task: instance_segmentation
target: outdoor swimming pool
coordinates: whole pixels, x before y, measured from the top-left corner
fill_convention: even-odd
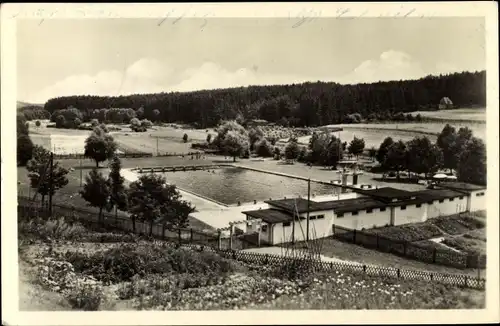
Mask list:
[[[162,174],[166,177],[168,183],[175,184],[180,188],[209,198],[225,204],[248,203],[255,200],[260,201],[272,199],[281,199],[284,197],[300,196],[307,197],[307,181],[281,176],[234,167],[226,167],[208,171],[167,172]],[[337,187],[311,182],[311,194],[319,195],[332,194],[339,192]]]

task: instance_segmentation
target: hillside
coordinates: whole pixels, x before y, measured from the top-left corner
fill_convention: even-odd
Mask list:
[[[50,113],[73,106],[84,113],[84,119],[98,115],[98,110],[105,108],[130,108],[137,110],[142,107],[140,116],[155,121],[192,123],[202,128],[214,126],[221,120],[241,118],[246,119],[261,119],[286,125],[299,126],[314,126],[346,122],[346,118],[356,113],[364,117],[386,120],[398,112],[405,112],[437,110],[442,97],[450,98],[455,108],[459,107],[486,106],[486,71],[456,73],[447,75],[429,76],[416,80],[381,82],[366,84],[348,85],[320,82],[286,85],[241,87],[237,88],[208,90],[179,93],[140,94],[116,97],[104,96],[72,96],[49,99],[44,107]]]
[[[21,109],[23,109],[29,107],[38,107],[43,108],[44,104],[35,104],[19,101],[17,101],[16,105],[18,110]]]

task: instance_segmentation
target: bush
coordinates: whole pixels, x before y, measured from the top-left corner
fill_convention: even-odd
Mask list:
[[[225,259],[214,253],[199,253],[184,249],[177,249],[152,245],[151,243],[146,246],[128,245],[99,252],[89,255],[84,253],[72,252],[67,252],[65,258],[72,263],[76,271],[94,276],[98,280],[107,283],[117,283],[125,281],[130,281],[134,275],[138,275],[143,278],[148,273],[159,274],[174,272],[179,273],[197,273],[204,274],[211,272],[219,274],[223,274],[237,269],[237,265],[232,261]]]
[[[83,238],[87,234],[89,233],[85,227],[79,223],[69,223],[62,217],[47,220],[37,219],[29,221],[22,221],[18,224],[19,232],[22,234],[32,236],[41,239],[46,239],[75,240]]]
[[[41,125],[41,123],[38,119],[35,123],[36,127],[40,127]]]
[[[83,283],[84,284],[78,284],[71,292],[67,294],[67,299],[70,304],[72,308],[87,311],[97,311],[101,305],[104,300],[104,294],[102,288],[99,286],[95,286]]]
[[[55,119],[56,124],[56,128],[64,128],[66,125],[66,120],[64,116],[62,115],[58,115]]]
[[[150,120],[146,119],[145,119],[141,121],[141,126],[147,128],[151,128],[153,124],[152,123]]]
[[[273,150],[271,144],[265,139],[261,139],[263,140],[258,141],[256,145],[255,146],[257,155],[263,157],[272,157],[273,155]]]
[[[91,127],[93,128],[99,125],[99,123],[98,119],[92,119],[90,122]]]

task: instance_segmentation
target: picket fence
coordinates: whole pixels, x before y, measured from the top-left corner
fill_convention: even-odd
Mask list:
[[[222,238],[220,234],[212,234],[189,229],[166,229],[161,225],[153,225],[153,237],[160,240],[164,240],[166,245],[187,247],[194,250],[214,252],[226,258],[233,259],[247,263],[268,266],[278,266],[295,262],[311,264],[311,269],[322,272],[342,271],[410,280],[420,280],[450,284],[468,288],[485,289],[486,279],[459,274],[434,273],[432,272],[381,267],[375,266],[337,262],[327,262],[302,258],[295,258],[277,255],[250,252],[242,250],[255,247],[251,244],[236,238],[231,241],[227,238]],[[63,205],[53,204],[53,216],[60,214],[68,218],[74,218],[92,227],[96,226],[103,227],[99,223],[97,213],[93,211]],[[18,213],[22,216],[34,216],[30,214],[37,214],[41,216],[48,213],[48,209],[26,197],[18,196]],[[122,217],[109,214],[105,214],[104,223],[110,229],[116,229],[128,231],[132,231],[131,221]],[[149,230],[147,224],[136,222],[136,233],[146,235]],[[232,250],[228,245],[232,241]]]

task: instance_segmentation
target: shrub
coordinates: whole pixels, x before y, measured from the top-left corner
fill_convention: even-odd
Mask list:
[[[90,122],[92,128],[93,128],[99,125],[99,123],[98,119],[92,119]]]
[[[258,156],[265,157],[272,157],[273,155],[273,150],[271,144],[265,139],[261,139],[263,140],[258,141],[256,145],[255,144],[256,149],[256,153]]]
[[[41,123],[38,119],[35,123],[36,127],[40,127],[41,125]]]
[[[64,128],[66,124],[66,120],[64,116],[62,115],[58,115],[55,120],[56,124],[56,128]]]
[[[87,229],[79,223],[69,223],[62,217],[46,220],[36,219],[29,221],[22,221],[18,224],[19,232],[22,234],[33,236],[42,239],[48,239],[46,238],[65,240],[72,240],[81,239],[84,235],[88,233]]]
[[[76,309],[87,311],[97,311],[101,305],[104,300],[104,294],[102,289],[100,286],[96,286],[84,283],[79,283],[72,291],[67,294],[67,299],[71,306]]]
[[[145,127],[146,128],[151,128],[152,126],[152,122],[150,120],[146,119],[145,119],[141,121],[141,126]]]

